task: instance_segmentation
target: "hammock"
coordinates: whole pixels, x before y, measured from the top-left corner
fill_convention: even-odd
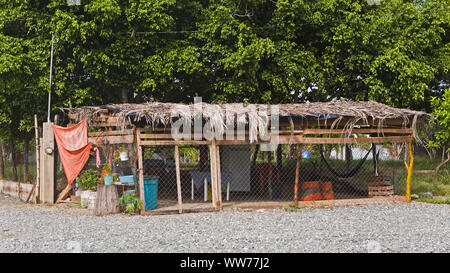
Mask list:
[[[358,164],[358,165],[353,168],[353,169],[346,173],[340,173],[333,169],[329,164],[325,158],[323,154],[323,152],[321,149],[321,157],[327,168],[336,176],[340,178],[348,178],[354,176],[359,170],[362,166],[363,164],[366,160],[372,149],[373,148],[371,148],[364,157]]]

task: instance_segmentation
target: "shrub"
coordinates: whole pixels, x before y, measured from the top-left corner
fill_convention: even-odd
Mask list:
[[[129,193],[125,193],[120,197],[118,201],[120,210],[123,212],[133,214],[131,213],[136,213],[140,211],[141,207],[141,200],[134,194]]]
[[[97,171],[93,169],[92,169],[84,171],[78,178],[77,181],[81,189],[88,190],[96,190],[98,182],[99,182],[99,175]]]

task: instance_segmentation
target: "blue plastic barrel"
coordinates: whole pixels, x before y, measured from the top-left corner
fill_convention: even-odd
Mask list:
[[[159,177],[153,177],[145,176],[144,179],[144,187],[145,205],[145,209],[148,210],[153,210],[157,208],[157,203],[158,183]]]

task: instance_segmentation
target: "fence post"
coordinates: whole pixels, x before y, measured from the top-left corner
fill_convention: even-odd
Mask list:
[[[141,211],[145,211],[145,201],[144,182],[144,177],[143,160],[142,147],[139,143],[138,148],[138,159],[139,179],[139,192],[141,203]]]
[[[51,122],[44,122],[43,125],[43,136],[42,147],[43,151],[42,155],[42,176],[40,188],[40,198],[43,203],[54,203],[55,173],[55,142],[53,130]]]
[[[210,147],[210,155],[211,175],[212,196],[212,201],[215,208],[215,209],[219,210],[220,208],[220,201],[217,195],[217,150],[217,146],[215,138],[213,138]]]
[[[176,173],[177,190],[178,200],[178,204],[179,212],[181,215],[182,211],[182,198],[181,185],[180,170],[179,153],[179,149],[178,145],[175,145],[175,155]]]
[[[221,174],[220,155],[220,147],[218,144],[216,147],[216,159],[217,177],[217,192],[219,204],[219,207],[221,210],[222,206],[222,191]]]

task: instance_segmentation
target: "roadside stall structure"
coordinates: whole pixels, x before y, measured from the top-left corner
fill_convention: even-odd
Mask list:
[[[280,207],[290,204],[302,205],[309,202],[331,204],[338,202],[371,199],[398,202],[408,201],[410,197],[410,185],[413,162],[411,144],[415,136],[416,125],[430,116],[424,112],[394,108],[372,101],[355,102],[322,102],[299,104],[283,104],[273,105],[236,103],[222,104],[197,103],[193,104],[168,103],[116,104],[63,109],[67,115],[70,126],[85,120],[88,127],[88,140],[97,148],[109,151],[109,163],[113,162],[110,155],[117,154],[129,158],[128,174],[136,177],[134,190],[143,203],[142,214],[179,213],[193,211],[218,210],[224,207],[250,207],[257,208]],[[406,159],[407,176],[398,176],[393,168],[400,159]],[[394,152],[403,145],[408,153],[399,155]]]

